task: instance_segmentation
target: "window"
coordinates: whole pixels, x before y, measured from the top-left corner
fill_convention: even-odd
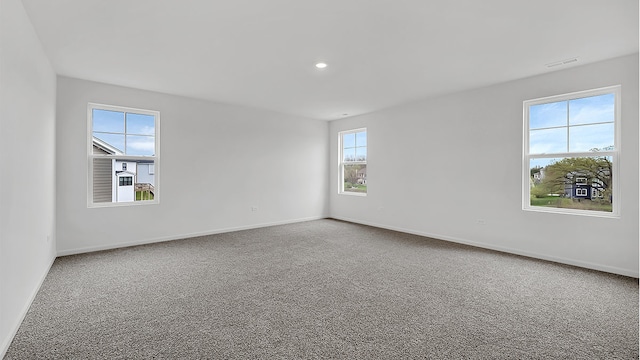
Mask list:
[[[618,173],[620,99],[620,86],[605,88],[527,101],[524,102],[523,191],[523,209],[530,210],[604,216],[618,216],[620,195],[617,191]]]
[[[158,173],[155,167],[159,162],[159,112],[106,105],[88,104],[88,203],[89,207],[121,205],[139,203],[158,203]]]
[[[129,177],[120,177],[119,184],[119,186],[129,186],[133,185],[132,177],[128,176]]]
[[[591,190],[592,190],[591,198],[603,198],[603,194],[598,191],[598,188],[594,186]]]
[[[339,172],[340,176],[339,185],[339,192],[343,194],[349,194],[366,195],[367,191],[367,133],[366,129],[357,129],[339,133],[339,163],[340,167]]]

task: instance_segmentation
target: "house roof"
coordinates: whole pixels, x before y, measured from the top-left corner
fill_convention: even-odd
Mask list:
[[[112,145],[94,136],[93,139],[93,146],[95,146],[112,155],[123,155],[124,153],[120,150]]]

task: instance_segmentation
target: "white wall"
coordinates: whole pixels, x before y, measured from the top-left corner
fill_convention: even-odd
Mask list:
[[[245,107],[226,105],[63,77],[58,77],[57,110],[57,178],[57,226],[58,254],[67,254],[223,231],[328,217],[328,123]],[[160,163],[156,165],[158,195],[161,204],[102,208],[87,208],[87,106],[90,102],[160,111]]]
[[[16,0],[3,0],[0,4],[0,317],[0,359],[4,355],[30,304],[55,257],[55,156],[55,105],[56,77],[20,1]]]
[[[408,104],[357,117],[334,121],[330,125],[330,212],[332,217],[537,257],[638,277],[638,141],[638,54],[549,73],[539,76]],[[621,215],[620,219],[555,214],[523,211],[521,202],[522,123],[522,104],[524,100],[608,86],[622,84],[622,143],[620,161]],[[368,127],[368,194],[365,198],[338,194],[337,132],[360,127]]]

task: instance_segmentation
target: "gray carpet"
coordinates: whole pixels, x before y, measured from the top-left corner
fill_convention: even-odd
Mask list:
[[[402,358],[465,359],[638,359],[638,280],[410,235],[332,220],[321,220],[57,258],[7,353],[6,359],[178,359],[223,358],[252,359],[287,358],[398,359]]]

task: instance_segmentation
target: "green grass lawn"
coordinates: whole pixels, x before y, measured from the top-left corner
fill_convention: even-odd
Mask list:
[[[576,199],[572,199],[557,197],[543,197],[541,198],[531,198],[530,203],[531,206],[541,206],[548,207],[565,208],[585,210],[591,210],[608,212],[612,211],[612,203],[592,201],[587,199],[582,199],[579,201]]]
[[[366,185],[354,184],[356,185],[352,185],[352,187],[345,187],[344,191],[347,192],[355,192],[366,193],[367,191],[367,187]]]
[[[533,197],[530,201],[530,205],[533,206],[547,206],[556,207],[559,199],[561,198],[557,197],[549,197],[537,198]]]

